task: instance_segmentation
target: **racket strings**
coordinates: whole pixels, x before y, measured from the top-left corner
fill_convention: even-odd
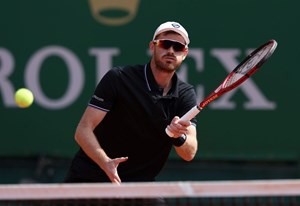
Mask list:
[[[240,79],[247,75],[250,70],[254,68],[264,59],[268,57],[268,55],[272,48],[272,45],[267,45],[257,52],[253,54],[250,58],[238,67],[227,80],[223,85],[223,89],[232,85]]]

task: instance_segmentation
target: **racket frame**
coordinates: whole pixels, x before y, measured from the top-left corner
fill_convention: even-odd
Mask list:
[[[277,43],[273,38],[266,43],[262,45],[256,49],[252,52],[230,72],[222,83],[209,95],[198,105],[195,106],[191,109],[184,115],[180,118],[180,120],[187,121],[191,120],[193,118],[206,106],[217,98],[226,93],[232,90],[240,85],[245,81],[251,76],[258,71],[258,70],[268,59],[273,53],[277,47]],[[264,57],[253,67],[245,74],[242,77],[232,84],[226,87],[225,86],[225,85],[230,78],[235,74],[240,67],[248,61],[263,48],[270,45],[272,45],[272,46],[268,52],[265,57]],[[174,137],[174,134],[169,131],[167,127],[165,130],[169,137]]]

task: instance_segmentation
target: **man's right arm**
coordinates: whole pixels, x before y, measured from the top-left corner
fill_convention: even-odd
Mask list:
[[[118,164],[127,160],[127,157],[123,157],[112,159],[110,159],[102,148],[96,137],[93,132],[95,128],[104,118],[107,112],[91,107],[87,107],[76,129],[75,136],[75,140],[87,155],[103,169],[112,182],[117,183],[122,183],[118,175],[117,170]]]

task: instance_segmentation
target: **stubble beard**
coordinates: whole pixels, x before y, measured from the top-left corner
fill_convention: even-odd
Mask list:
[[[163,61],[159,59],[159,58],[155,56],[154,59],[155,64],[157,69],[163,72],[168,73],[172,73],[176,71],[179,67],[180,65],[181,64],[173,61]]]

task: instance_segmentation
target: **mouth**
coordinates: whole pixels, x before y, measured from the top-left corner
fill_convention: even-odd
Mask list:
[[[176,58],[173,56],[164,56],[165,59],[169,61],[171,60],[172,61],[176,61]]]

